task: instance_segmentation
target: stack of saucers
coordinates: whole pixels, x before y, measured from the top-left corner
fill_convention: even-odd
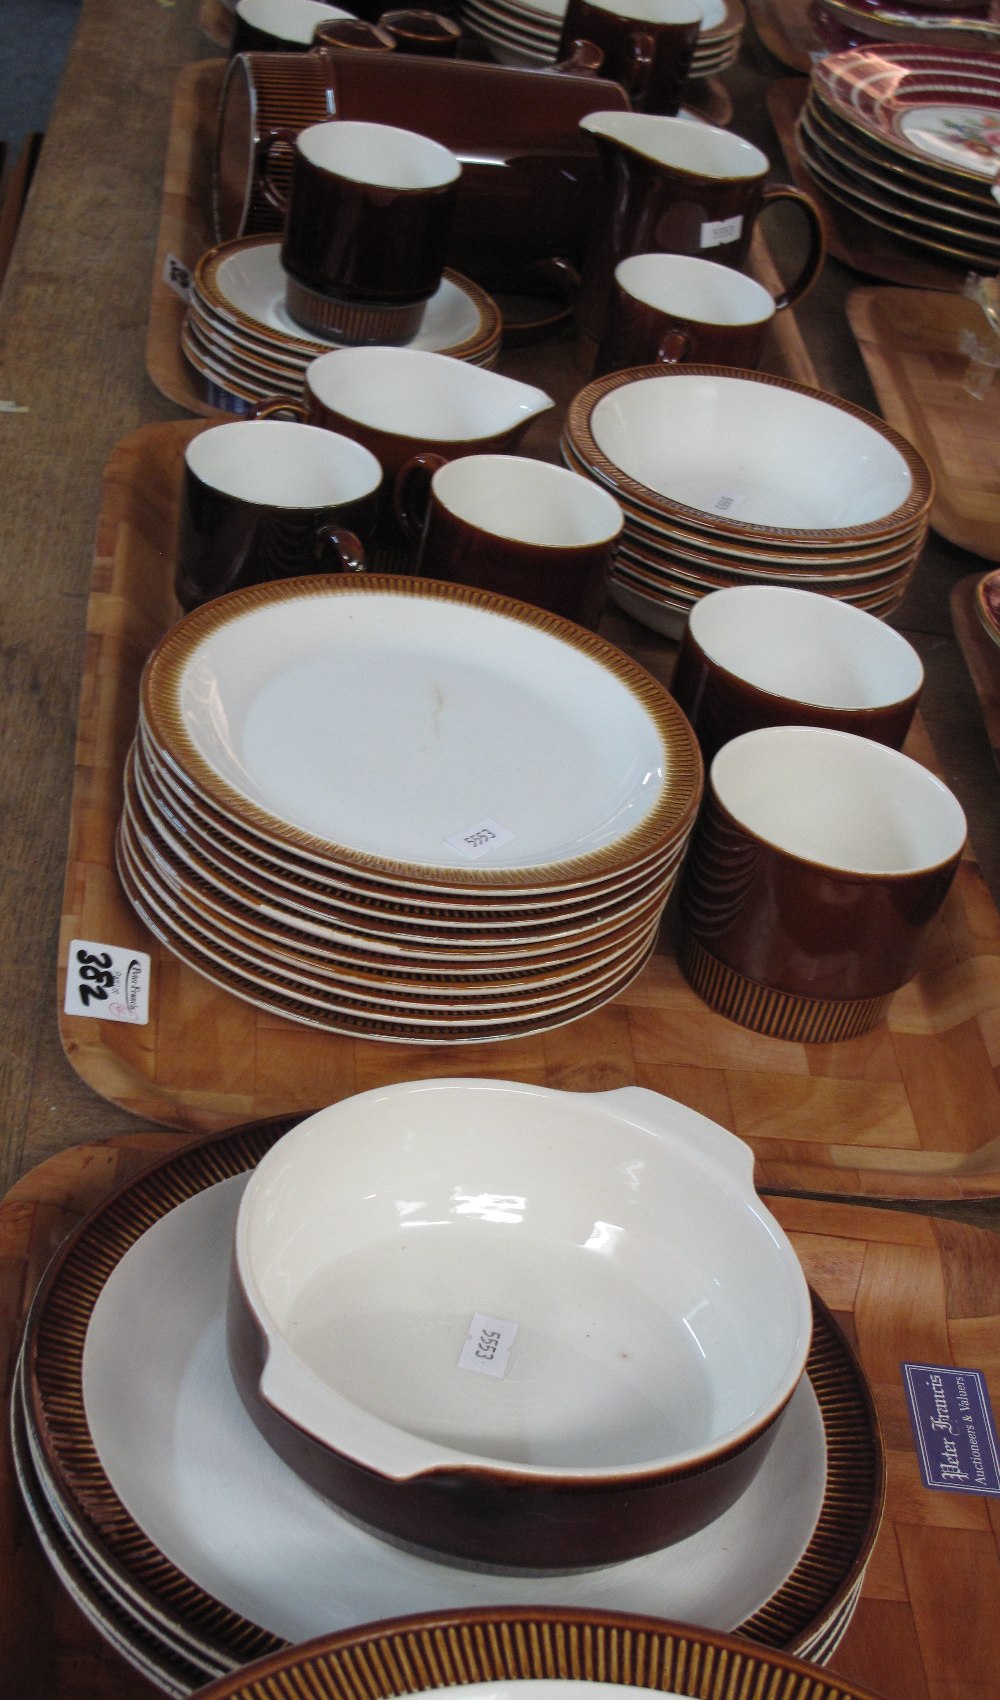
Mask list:
[[[154,934],[204,976],[261,1008],[339,1032],[389,1040],[453,1044],[519,1036],[567,1022],[609,1001],[633,979],[647,959],[691,829],[701,790],[701,760],[691,728],[666,691],[611,644],[537,608],[431,580],[350,576],[289,580],[232,594],[189,614],[154,650],[144,676],[138,734],[128,765],[117,855],[123,886]]]
[[[541,66],[553,63],[557,56],[568,0],[462,0],[461,17],[467,29],[481,39],[500,63],[518,66]],[[702,24],[689,76],[693,78],[712,75],[732,65],[738,57],[746,17],[742,0],[704,0]]]
[[[282,395],[301,396],[305,370],[313,359],[339,345],[306,333],[289,314],[285,302],[285,275],[280,262],[280,237],[255,236],[228,241],[207,251],[196,267],[181,339],[185,357],[203,380],[208,400],[230,412],[250,412],[257,403]],[[407,346],[447,354],[485,367],[494,367],[500,351],[502,320],[497,304],[480,287],[454,271],[446,270],[436,295],[429,301],[421,329]]]
[[[814,65],[808,96],[798,124],[798,147],[803,164],[829,198],[866,223],[908,243],[928,255],[995,272],[1000,268],[1000,210],[990,191],[1000,169],[1000,59],[994,54],[920,45],[878,43],[831,55]]]
[[[566,464],[613,491],[626,516],[612,579],[612,594],[623,609],[654,629],[679,639],[692,606],[706,593],[737,584],[767,583],[820,591],[884,617],[901,601],[926,538],[934,482],[926,464],[907,441],[874,415],[833,396],[773,376],[718,367],[656,365],[607,375],[586,386],[570,405],[561,445]]]

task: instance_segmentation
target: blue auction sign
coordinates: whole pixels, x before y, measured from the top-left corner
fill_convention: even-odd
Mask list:
[[[1000,1496],[1000,1449],[986,1382],[980,1371],[904,1362],[902,1370],[910,1417],[924,1483],[928,1488],[982,1495]]]

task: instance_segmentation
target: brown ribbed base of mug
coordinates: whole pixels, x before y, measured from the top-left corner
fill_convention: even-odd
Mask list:
[[[410,341],[419,331],[426,308],[426,300],[392,307],[369,303],[350,303],[320,294],[286,274],[286,303],[289,314],[303,329],[349,346],[376,345],[399,345]]]
[[[718,960],[690,935],[684,932],[679,942],[679,965],[692,988],[710,1008],[756,1033],[800,1043],[827,1043],[856,1038],[878,1024],[890,1000],[891,993],[868,999],[844,1000],[809,998],[776,990],[752,980]]]

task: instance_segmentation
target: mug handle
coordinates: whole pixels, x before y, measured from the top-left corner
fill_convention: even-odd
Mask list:
[[[325,525],[317,532],[314,544],[314,550],[317,562],[324,571],[333,572],[364,573],[367,569],[367,561],[363,545],[355,533],[346,528],[333,525]]]
[[[547,67],[548,72],[569,75],[598,76],[604,63],[605,57],[604,51],[599,46],[584,39],[574,39],[568,46],[566,56],[555,63]]]
[[[446,458],[432,451],[421,451],[406,462],[397,474],[394,486],[394,507],[398,524],[412,543],[419,544],[429,510],[431,481],[434,473],[447,464]]]
[[[782,200],[790,201],[800,206],[809,225],[809,248],[799,275],[775,298],[775,308],[779,310],[789,307],[803,298],[815,284],[823,267],[827,249],[825,229],[819,209],[809,195],[789,185],[780,184],[766,187],[763,194],[762,210],[769,205]]]
[[[672,326],[664,332],[657,349],[656,358],[657,362],[670,365],[682,363],[687,359],[691,341],[690,334],[685,330],[677,326]]]
[[[287,148],[293,157],[298,132],[294,128],[282,127],[270,130],[260,138],[256,148],[255,173],[265,199],[275,210],[284,215],[288,207],[288,196],[273,180],[270,174],[271,156],[281,147]]]
[[[288,396],[281,396],[258,402],[251,411],[250,416],[253,420],[281,419],[288,415],[292,420],[304,423],[309,423],[309,411],[305,404],[295,398]]]

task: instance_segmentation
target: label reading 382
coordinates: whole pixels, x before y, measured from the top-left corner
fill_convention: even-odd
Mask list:
[[[65,1013],[133,1024],[148,1024],[149,1015],[150,955],[140,951],[79,939],[72,941],[69,950],[64,1008]]]

